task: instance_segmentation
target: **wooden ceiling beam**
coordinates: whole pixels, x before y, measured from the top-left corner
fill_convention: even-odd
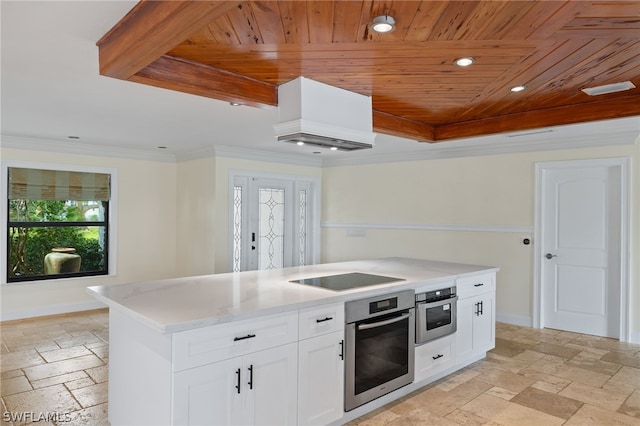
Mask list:
[[[547,127],[634,116],[640,115],[640,95],[636,94],[629,96],[603,99],[581,104],[558,107],[506,115],[484,119],[441,125],[435,128],[435,141],[437,142],[454,139],[488,135],[493,134],[543,128]]]
[[[277,86],[240,75],[201,64],[164,55],[128,79],[131,81],[216,99],[261,108],[277,106]]]
[[[141,1],[103,37],[97,42],[99,53],[100,74],[126,80],[217,18],[239,5],[237,1]]]
[[[429,124],[405,118],[380,111],[373,110],[373,130],[376,132],[416,140],[422,142],[430,142],[435,140],[435,128]]]

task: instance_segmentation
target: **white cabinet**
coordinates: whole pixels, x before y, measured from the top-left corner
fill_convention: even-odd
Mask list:
[[[309,337],[300,341],[298,345],[298,425],[322,425],[330,423],[341,418],[344,413],[344,304],[331,304],[304,310],[300,310],[300,338]]]
[[[295,425],[297,412],[297,344],[291,344],[251,354],[244,357],[243,363],[245,374],[241,395],[243,395],[243,424],[252,425]]]
[[[174,402],[173,425],[296,425],[297,385],[297,345],[293,343],[261,351],[179,372],[174,375]]]
[[[227,359],[294,342],[298,340],[298,311],[284,313],[243,320],[200,328],[175,334],[173,338],[173,366],[175,372]]]
[[[295,311],[197,329],[175,334],[173,338],[173,396],[172,425],[275,425],[295,425],[297,420],[298,330],[298,313]]]
[[[494,302],[495,286],[495,274],[486,274],[478,276],[459,279],[456,283],[458,291],[456,344],[456,362],[460,363],[480,356],[495,347],[495,306]]]
[[[454,335],[452,334],[422,345],[416,346],[415,353],[415,382],[419,382],[435,375],[451,367],[455,364],[455,342]]]
[[[238,382],[238,377],[242,370],[242,358],[237,358],[203,366],[180,372],[174,375],[174,401],[173,424],[180,425],[202,425],[206,424],[225,425],[240,425],[242,420],[242,401],[241,394],[234,389]]]

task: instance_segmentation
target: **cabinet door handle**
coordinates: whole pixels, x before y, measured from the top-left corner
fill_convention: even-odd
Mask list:
[[[436,356],[431,357],[434,359],[432,360],[436,360],[443,357],[445,355],[441,354],[439,354]]]
[[[239,341],[252,338],[254,338],[257,336],[254,334],[248,334],[248,335],[240,337],[236,337],[235,336],[234,341]]]
[[[473,285],[475,286],[473,287],[480,287],[484,285],[484,283],[478,283]]]
[[[344,340],[341,340],[339,344],[340,344],[340,351],[339,356],[341,360],[344,360]]]
[[[237,379],[237,383],[235,387],[237,389],[237,393],[240,394],[241,390],[241,370],[240,368],[236,370]]]
[[[249,389],[252,390],[253,388],[253,365],[251,365],[248,367],[249,373],[249,383],[248,381]]]
[[[332,320],[334,318],[332,317],[326,317],[322,319],[316,319],[316,322],[319,323],[320,323]]]
[[[482,302],[476,302],[476,311],[475,313],[478,318],[481,314],[482,316]]]
[[[480,301],[479,304],[479,315],[483,315],[483,301]]]

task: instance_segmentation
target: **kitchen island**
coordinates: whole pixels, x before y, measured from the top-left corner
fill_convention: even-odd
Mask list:
[[[495,322],[495,274],[498,268],[405,258],[386,258],[270,270],[221,274],[109,286],[89,287],[89,293],[110,307],[109,416],[112,425],[129,424],[313,424],[342,423],[363,414],[483,357],[493,347]],[[458,286],[458,332],[416,348],[416,380],[412,383],[345,414],[343,403],[344,384],[342,354],[344,334],[344,303],[400,290],[430,290],[449,285]],[[396,277],[399,281],[337,291],[291,282],[321,276],[345,274],[355,272]]]

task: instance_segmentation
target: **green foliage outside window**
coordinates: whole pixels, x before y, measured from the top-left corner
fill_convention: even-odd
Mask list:
[[[8,274],[10,280],[20,280],[25,278],[44,277],[44,258],[53,248],[64,247],[73,248],[81,258],[80,275],[91,273],[106,273],[105,224],[103,219],[106,203],[91,201],[10,200],[9,201],[9,263]]]

